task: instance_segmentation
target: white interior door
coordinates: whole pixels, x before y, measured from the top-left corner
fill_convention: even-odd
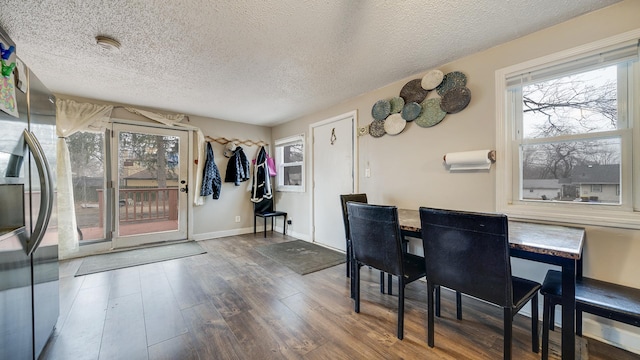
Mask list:
[[[112,172],[114,179],[115,207],[115,226],[113,240],[113,247],[129,247],[149,243],[186,239],[187,235],[188,179],[188,132],[170,129],[120,124],[114,124],[113,135]]]
[[[355,181],[355,163],[354,130],[355,118],[352,114],[345,117],[339,117],[334,120],[330,119],[316,126],[312,126],[313,150],[313,205],[314,241],[333,248],[344,251],[346,247],[341,206],[339,195],[353,193]]]

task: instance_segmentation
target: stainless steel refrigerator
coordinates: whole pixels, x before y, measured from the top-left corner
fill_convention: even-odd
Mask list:
[[[10,46],[16,46],[4,31],[0,29],[3,54],[7,59],[3,61],[4,74],[0,74],[0,359],[38,359],[53,331],[59,315],[59,280],[57,226],[55,203],[55,161],[56,131],[55,99],[28,67],[20,62],[16,52],[10,52]],[[18,65],[11,72],[6,69],[14,62]]]

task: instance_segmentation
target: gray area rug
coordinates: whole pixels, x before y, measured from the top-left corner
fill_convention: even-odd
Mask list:
[[[255,248],[259,253],[281,264],[286,266],[297,273],[303,275],[317,271],[340,264],[345,262],[345,254],[302,240],[293,241],[259,246]]]
[[[194,241],[188,242],[137,249],[90,256],[85,258],[77,271],[75,276],[79,276],[106,271],[146,264],[185,257],[206,253],[202,247]]]

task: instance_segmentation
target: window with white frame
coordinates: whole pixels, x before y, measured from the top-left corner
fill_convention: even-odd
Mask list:
[[[276,140],[275,144],[275,159],[277,167],[276,186],[276,191],[289,191],[304,192],[305,176],[304,153],[304,134]]]
[[[638,38],[640,31],[628,34],[496,71],[496,79],[498,119],[497,128],[498,149],[503,153],[505,161],[498,165],[496,188],[497,211],[508,213],[511,217],[640,228],[639,200],[640,196],[640,162],[631,160],[640,153],[640,100],[640,67],[638,63]],[[531,187],[545,185],[544,196],[537,196],[542,192]]]

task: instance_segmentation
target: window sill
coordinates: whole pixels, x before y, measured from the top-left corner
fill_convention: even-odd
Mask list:
[[[277,187],[276,190],[278,192],[305,192],[305,191],[304,187]]]
[[[572,225],[586,225],[608,227],[627,229],[640,229],[640,213],[631,211],[627,211],[607,205],[602,205],[610,209],[600,208],[596,209],[577,204],[573,205],[561,204],[506,204],[498,208],[498,212],[505,213],[510,219],[517,220],[530,220],[550,222]]]

